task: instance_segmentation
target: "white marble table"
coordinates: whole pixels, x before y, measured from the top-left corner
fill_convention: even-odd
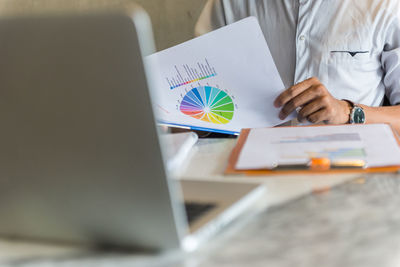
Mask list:
[[[213,180],[248,181],[265,184],[268,189],[258,211],[237,221],[200,250],[190,254],[179,253],[160,255],[147,255],[124,252],[98,252],[79,247],[65,247],[54,244],[29,243],[21,241],[0,240],[0,266],[152,266],[208,266],[327,266],[400,266],[400,214],[397,210],[400,205],[400,184],[397,175],[381,175],[367,176],[363,175],[303,176],[255,177],[251,178],[240,176],[224,176],[223,171],[230,151],[236,142],[231,139],[200,140],[188,162],[179,175],[179,179]]]

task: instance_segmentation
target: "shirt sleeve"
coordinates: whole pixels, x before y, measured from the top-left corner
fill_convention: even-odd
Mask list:
[[[195,35],[198,36],[209,32],[226,25],[225,12],[224,14],[223,0],[208,0],[203,10],[195,27]]]
[[[389,100],[391,105],[400,105],[400,10],[397,12],[392,14],[389,25],[385,32],[386,35],[385,40],[384,50],[381,57],[384,74],[383,80],[386,90],[386,95]]]

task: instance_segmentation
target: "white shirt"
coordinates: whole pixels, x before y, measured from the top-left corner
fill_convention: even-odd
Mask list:
[[[318,77],[336,99],[346,99],[370,106],[381,106],[385,93],[392,105],[400,103],[400,0],[209,0],[202,14],[196,27],[197,34],[201,34],[249,16],[256,16],[259,21],[276,64],[285,86],[289,87],[311,77]]]

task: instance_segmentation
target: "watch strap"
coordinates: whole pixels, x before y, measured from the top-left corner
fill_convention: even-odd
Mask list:
[[[354,102],[351,101],[346,99],[341,99],[346,102],[350,105],[350,110],[348,123],[350,124],[354,124],[353,115],[353,111],[355,106]]]

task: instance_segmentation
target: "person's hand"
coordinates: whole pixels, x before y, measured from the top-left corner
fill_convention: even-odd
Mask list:
[[[349,123],[349,119],[351,110],[351,105],[346,101],[335,99],[321,82],[316,78],[311,78],[291,87],[282,93],[274,102],[275,107],[282,109],[278,117],[283,120],[290,115],[293,111],[298,110],[298,120],[301,122],[308,121],[312,123],[341,124]]]

